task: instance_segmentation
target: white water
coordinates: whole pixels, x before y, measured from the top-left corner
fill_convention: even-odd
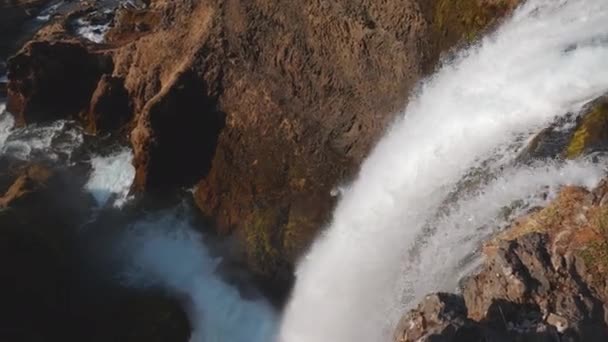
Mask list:
[[[448,221],[438,222],[430,232],[425,228],[435,220],[437,211],[458,182],[471,168],[480,166],[498,151],[502,154],[495,163],[508,166],[531,134],[568,112],[579,112],[581,106],[608,91],[608,3],[604,0],[529,0],[498,31],[445,66],[422,86],[418,95],[412,98],[403,118],[396,122],[365,162],[356,181],[345,190],[328,229],[313,246],[298,268],[295,288],[284,315],[279,338],[283,342],[314,342],[389,341],[400,314],[427,293],[452,287],[462,270],[458,266],[487,234],[475,234],[481,223],[487,222],[497,208],[520,196],[532,196],[541,185],[594,182],[600,173],[592,165],[574,164],[561,169],[550,166],[547,170],[517,170],[503,175],[513,188],[506,190],[500,183],[490,184],[478,197],[461,204],[470,215],[480,214],[469,223],[456,211]]]
[[[49,6],[41,11],[41,12],[36,18],[37,20],[45,22],[50,20],[53,15],[57,13],[58,9],[65,3],[64,1],[61,1],[54,3]]]
[[[562,185],[573,185],[594,188],[604,176],[607,164],[604,159],[599,165],[586,160],[577,160],[564,163],[550,162],[537,164],[530,167],[514,167],[506,170],[489,183],[479,189],[451,204],[449,212],[430,220],[430,225],[437,233],[428,232],[418,240],[416,247],[424,247],[409,257],[411,262],[405,263],[400,271],[401,277],[399,283],[408,285],[405,301],[401,303],[401,310],[411,299],[418,299],[429,293],[429,286],[434,286],[434,291],[456,291],[458,281],[464,276],[468,275],[480,260],[472,255],[479,246],[479,242],[489,238],[513,219],[519,217],[532,208],[545,206],[554,198]]]
[[[94,196],[98,206],[102,207],[109,204],[118,207],[122,207],[128,200],[131,186],[135,177],[135,169],[132,164],[133,153],[130,149],[125,148],[106,156],[95,156],[91,158],[91,162],[92,170],[85,188]]]
[[[128,235],[118,247],[117,253],[127,253],[127,270],[123,277],[126,284],[138,288],[161,288],[180,299],[187,310],[193,330],[190,342],[268,342],[274,340],[273,335],[276,331],[276,319],[274,311],[263,299],[244,299],[236,289],[222,281],[216,274],[217,268],[220,261],[210,255],[199,234],[195,232],[186,218],[174,212],[163,212],[138,222],[129,229]]]
[[[100,24],[94,24],[84,19],[80,18],[75,21],[76,29],[76,34],[92,42],[99,44],[105,42],[105,37],[107,33],[110,29],[110,23]]]
[[[12,116],[6,112],[6,104],[0,101],[0,148],[3,148],[10,134],[10,133],[14,126],[14,120]]]
[[[81,145],[83,141],[83,136],[81,130],[68,121],[60,120],[47,125],[38,125],[34,124],[23,128],[15,128],[15,122],[13,116],[7,112],[4,103],[0,103],[0,155],[6,155],[23,160],[30,160],[35,158],[55,161],[62,159],[69,162],[73,151]]]

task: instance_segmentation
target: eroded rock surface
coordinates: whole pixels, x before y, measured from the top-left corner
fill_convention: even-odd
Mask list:
[[[291,3],[262,0],[218,0],[178,1],[154,0],[141,7],[119,9],[104,44],[74,43],[64,24],[50,27],[12,60],[10,70],[9,103],[22,122],[36,121],[36,106],[59,107],[55,115],[79,116],[92,132],[128,128],[137,172],[134,188],[141,191],[159,191],[195,186],[195,201],[220,233],[239,235],[252,269],[268,278],[286,280],[291,276],[291,266],[327,220],[333,206],[332,188],[351,178],[358,165],[406,101],[408,95],[438,58],[473,30],[479,31],[491,26],[514,7],[515,1],[467,0],[466,15],[474,17],[474,27],[459,27],[461,20],[444,15],[463,6],[441,1],[346,1],[332,2],[302,1]],[[35,93],[58,80],[55,72],[72,63],[69,54],[37,71],[39,53],[33,54],[32,47],[58,45],[57,39],[71,40],[70,52],[79,54],[83,46],[87,53],[79,57],[77,66],[88,63],[83,79],[74,80],[68,70],[68,84],[78,85],[68,103],[58,89]],[[108,114],[116,104],[121,114],[116,119]],[[122,86],[130,101],[122,99]],[[121,121],[132,117],[127,126]]]
[[[604,341],[608,339],[608,323],[606,311],[608,300],[607,274],[608,236],[606,225],[607,183],[603,182],[592,192],[576,187],[566,187],[556,200],[546,208],[522,218],[509,229],[485,245],[484,249],[487,260],[479,273],[463,281],[462,295],[433,295],[426,298],[419,306],[404,317],[397,331],[396,341]]]

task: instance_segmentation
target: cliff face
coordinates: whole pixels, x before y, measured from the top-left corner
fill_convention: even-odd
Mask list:
[[[406,102],[407,96],[443,52],[489,26],[515,6],[513,1],[473,0],[455,4],[443,1],[351,1],[333,2],[313,1],[221,0],[178,1],[154,0],[144,9],[122,9],[116,14],[114,26],[103,45],[93,45],[69,39],[69,24],[54,24],[10,61],[9,109],[25,123],[53,118],[39,115],[35,108],[54,108],[53,115],[80,117],[92,133],[122,128],[130,132],[137,172],[135,190],[162,191],[181,186],[195,187],[195,199],[202,212],[212,219],[219,233],[236,233],[244,244],[250,265],[261,275],[288,279],[291,266],[329,217],[334,201],[332,187],[349,180],[375,141]],[[65,94],[46,85],[61,81],[75,87]],[[38,58],[43,51],[58,51],[70,43],[67,53],[53,54],[53,58]],[[117,118],[108,119],[116,106]],[[82,49],[88,56],[78,57]]]

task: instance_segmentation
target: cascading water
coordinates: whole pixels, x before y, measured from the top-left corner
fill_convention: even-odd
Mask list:
[[[137,289],[157,288],[164,291],[181,301],[188,314],[193,329],[190,342],[268,342],[274,340],[277,319],[274,309],[262,298],[244,298],[235,286],[230,285],[220,277],[218,267],[220,260],[212,256],[200,235],[190,222],[190,214],[184,205],[172,210],[165,210],[155,214],[151,214],[122,229],[110,254],[115,257],[119,255],[122,270],[118,270],[123,285]],[[124,148],[107,155],[91,157],[92,168],[85,188],[96,200],[98,207],[111,206],[119,210],[129,199],[129,191],[135,175],[135,170],[131,163],[133,155],[130,149]]]
[[[314,245],[298,267],[295,289],[285,311],[279,334],[280,342],[312,342],[389,341],[400,314],[427,293],[442,290],[453,290],[471,255],[496,222],[492,222],[501,209],[518,199],[531,200],[545,186],[555,187],[561,184],[593,185],[600,177],[603,166],[584,161],[528,167],[517,166],[516,157],[532,134],[568,113],[579,113],[585,104],[608,91],[608,2],[601,0],[528,0],[496,32],[443,66],[434,77],[428,80],[411,100],[404,116],[395,123],[364,163],[356,181],[344,190],[330,226]],[[453,203],[445,203],[470,170],[487,169],[489,160],[494,181],[486,182],[470,195]]]
[[[120,207],[126,203],[129,197],[129,192],[135,176],[135,169],[132,164],[133,154],[131,150],[126,148],[115,152],[107,156],[94,156],[91,160],[92,170],[88,181],[85,187],[94,197],[98,206],[103,207],[110,201],[113,206]]]
[[[152,287],[161,288],[182,301],[188,313],[193,330],[190,342],[273,342],[276,331],[276,319],[274,310],[263,298],[253,299],[244,299],[237,289],[223,281],[217,273],[220,260],[211,256],[201,237],[192,227],[187,217],[176,209],[150,216],[129,227],[127,235],[117,247],[117,254],[126,253],[127,266],[122,278],[125,284],[137,288],[145,288]]]
[[[7,112],[5,103],[0,103],[0,156],[8,155],[14,158],[24,160],[41,159],[55,161],[61,160],[70,162],[71,156],[74,150],[81,146],[83,142],[83,136],[81,130],[71,123],[64,120],[60,120],[47,125],[33,125],[22,128],[16,128],[14,119],[11,114]]]

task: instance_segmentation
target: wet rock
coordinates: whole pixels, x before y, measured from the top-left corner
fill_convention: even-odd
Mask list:
[[[88,107],[92,95],[102,75],[112,70],[111,60],[104,56],[90,53],[82,44],[75,42],[61,42],[35,41],[30,43],[18,54],[9,60],[8,77],[9,81],[7,109],[15,115],[17,124],[24,125],[28,123],[49,121],[67,118],[74,118]]]
[[[380,4],[374,1],[327,3],[303,1],[294,6],[265,0],[249,1],[181,1],[154,0],[140,7],[124,6],[115,15],[114,26],[106,36],[105,46],[86,46],[83,60],[93,65],[88,71],[70,100],[64,96],[52,96],[52,83],[60,80],[27,67],[28,62],[46,54],[26,48],[11,63],[11,67],[30,71],[12,74],[8,101],[22,123],[46,119],[37,104],[53,109],[52,116],[83,115],[96,133],[115,128],[113,119],[103,119],[113,106],[125,107],[110,100],[121,96],[109,95],[105,81],[99,82],[103,73],[123,81],[134,116],[128,127],[132,128],[130,136],[137,173],[134,190],[165,193],[177,187],[194,188],[196,203],[221,234],[234,234],[240,238],[251,267],[265,277],[286,285],[295,261],[310,243],[330,213],[337,199],[331,195],[333,186],[352,177],[357,167],[406,101],[403,95],[409,93],[442,52],[455,45],[459,39],[440,40],[433,27],[439,18],[426,8],[440,5],[443,1],[391,1]],[[481,1],[468,12],[483,11],[484,21],[475,25],[480,29],[496,22],[496,17],[506,14],[513,6],[493,10],[501,0]],[[111,56],[113,66],[98,68],[100,55]],[[30,90],[43,82],[48,91],[33,95]],[[56,65],[75,64],[62,54]],[[77,84],[68,72],[68,85]],[[457,29],[453,37],[462,36],[464,31]]]
[[[400,342],[411,341],[426,341],[430,340],[431,336],[442,334],[445,341],[450,341],[455,338],[455,334],[459,329],[468,328],[472,326],[471,322],[467,319],[467,309],[461,296],[440,293],[427,296],[419,305],[402,319],[397,329],[398,333],[395,340]]]
[[[83,120],[87,131],[94,134],[113,131],[121,128],[131,120],[133,115],[129,97],[124,85],[124,79],[103,74],[92,96],[89,108]]]
[[[592,152],[600,150],[604,151],[608,150],[608,98],[602,98],[589,105],[587,109],[579,121],[564,152],[565,157],[572,159],[581,155],[585,152]]]
[[[605,201],[607,187],[605,181],[592,191],[576,187],[566,187],[549,206],[519,219],[506,231],[487,243],[484,249],[486,260],[480,272],[462,281],[462,294],[447,301],[444,297],[438,296],[426,298],[419,307],[406,315],[398,329],[396,341],[416,341],[412,336],[434,341],[602,341],[608,340],[608,328],[605,311],[608,300],[608,289],[606,282],[608,271],[608,240]],[[459,331],[470,333],[474,330],[477,337],[455,338]],[[438,315],[438,307],[444,312],[461,313],[458,315]],[[414,324],[428,321],[433,324]]]
[[[516,0],[463,0],[459,1],[441,0],[421,2],[421,6],[432,25],[430,29],[430,48],[434,51],[425,65],[427,71],[435,68],[440,57],[453,52],[449,48],[475,43],[482,35],[495,26],[522,1]]]
[[[41,190],[52,176],[52,172],[49,168],[42,165],[33,165],[27,167],[23,172],[13,183],[8,189],[4,195],[0,197],[0,210],[16,204],[19,201],[24,199],[31,194]]]

